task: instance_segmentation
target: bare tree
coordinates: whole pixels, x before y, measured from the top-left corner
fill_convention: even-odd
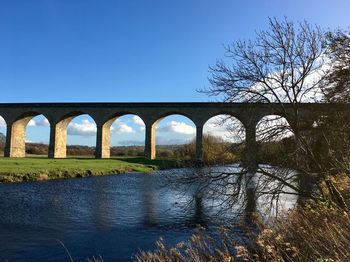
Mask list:
[[[206,187],[211,183],[215,183],[215,190],[210,191],[214,193],[231,192],[229,197],[233,203],[244,195],[243,191],[251,190],[257,196],[271,194],[270,200],[278,201],[280,194],[292,194],[317,200],[324,199],[323,184],[325,183],[333,198],[341,207],[346,208],[346,204],[342,200],[341,196],[335,185],[328,179],[330,162],[336,160],[328,158],[326,163],[321,162],[328,156],[329,146],[327,137],[334,135],[329,129],[326,137],[324,117],[313,119],[309,116],[305,117],[301,114],[300,103],[307,102],[319,102],[324,101],[324,93],[321,85],[329,76],[331,60],[327,54],[327,44],[325,33],[317,26],[312,25],[305,21],[295,24],[286,19],[279,21],[274,18],[269,18],[269,29],[257,32],[255,40],[244,41],[240,40],[226,47],[226,57],[217,61],[215,65],[210,67],[211,75],[209,88],[201,91],[211,96],[215,96],[226,102],[232,102],[267,103],[281,112],[280,116],[266,118],[259,124],[263,127],[257,135],[261,145],[277,140],[282,149],[279,153],[284,154],[283,161],[277,164],[283,168],[273,169],[266,166],[257,166],[257,175],[253,175],[244,167],[238,172],[209,174]],[[288,135],[295,143],[287,148],[282,142]],[[299,172],[298,177],[292,172],[288,172],[285,167],[291,167]],[[328,142],[323,143],[324,148],[317,148],[317,144],[324,140]],[[224,189],[218,190],[219,186],[231,186],[231,190]],[[293,106],[291,111],[285,108],[286,103]],[[251,181],[242,186],[242,180]],[[220,179],[227,182],[218,183]],[[227,178],[235,176],[234,180]],[[242,175],[246,174],[243,180]]]
[[[225,102],[264,102],[271,103],[276,102],[280,103],[287,102],[295,104],[295,103],[309,101],[314,95],[318,85],[318,81],[311,81],[307,79],[311,76],[320,74],[320,70],[324,64],[324,60],[323,56],[324,50],[324,36],[322,31],[318,26],[313,26],[306,22],[299,23],[297,27],[286,19],[281,22],[276,19],[269,18],[269,30],[257,32],[255,41],[244,41],[240,40],[233,44],[226,47],[226,60],[218,60],[215,66],[210,67],[212,74],[210,81],[212,87],[204,91],[210,95],[223,95]]]

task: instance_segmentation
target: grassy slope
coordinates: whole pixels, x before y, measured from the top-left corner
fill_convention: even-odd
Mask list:
[[[171,160],[148,160],[144,158],[122,158],[100,159],[94,159],[90,157],[79,157],[63,159],[49,159],[45,157],[8,158],[0,157],[0,182],[10,182],[29,181],[76,177],[103,175],[129,172],[133,171],[140,172],[150,172],[157,169],[161,169],[169,167],[174,167],[178,165],[177,161]]]

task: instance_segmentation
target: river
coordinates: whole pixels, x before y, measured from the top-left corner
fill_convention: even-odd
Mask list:
[[[139,250],[154,250],[155,242],[161,236],[171,245],[189,238],[196,230],[196,226],[199,224],[212,229],[228,220],[218,218],[216,210],[210,205],[194,194],[192,190],[185,190],[172,186],[165,186],[163,176],[170,173],[185,172],[177,170],[163,171],[152,174],[145,174],[133,173],[96,177],[9,184],[0,184],[0,261],[69,261],[65,247],[75,261],[84,261],[88,258],[100,256],[106,261],[130,261]]]

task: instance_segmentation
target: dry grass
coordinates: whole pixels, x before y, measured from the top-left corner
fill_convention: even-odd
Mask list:
[[[255,242],[256,246],[254,251],[259,261],[349,261],[350,255],[350,220],[349,213],[343,211],[335,207],[319,205],[316,207],[310,207],[304,208],[298,207],[290,214],[288,218],[280,219],[272,229],[266,228],[260,233]]]

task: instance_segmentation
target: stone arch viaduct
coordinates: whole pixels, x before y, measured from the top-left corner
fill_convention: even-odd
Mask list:
[[[312,119],[311,114],[323,112],[327,112],[329,104],[314,104],[310,103],[298,104],[297,112],[294,104],[232,103],[202,102],[186,102],[182,103],[22,103],[0,104],[0,114],[4,119],[7,125],[5,153],[6,157],[25,157],[25,137],[26,127],[29,121],[34,117],[41,114],[45,116],[50,124],[50,131],[49,154],[49,158],[62,158],[66,157],[66,146],[67,126],[73,118],[82,114],[88,114],[93,118],[97,126],[96,149],[95,158],[110,158],[110,128],[112,124],[117,118],[126,114],[133,114],[138,116],[145,122],[145,156],[150,159],[154,159],[156,155],[155,148],[155,129],[158,122],[164,117],[174,114],[179,114],[187,117],[192,120],[196,127],[196,161],[202,161],[202,147],[203,127],[207,120],[214,116],[222,114],[232,115],[240,121],[245,126],[247,147],[254,151],[254,145],[256,138],[256,125],[264,116],[271,115],[280,115],[286,118],[288,122],[292,121],[288,115],[296,113],[307,119]]]

